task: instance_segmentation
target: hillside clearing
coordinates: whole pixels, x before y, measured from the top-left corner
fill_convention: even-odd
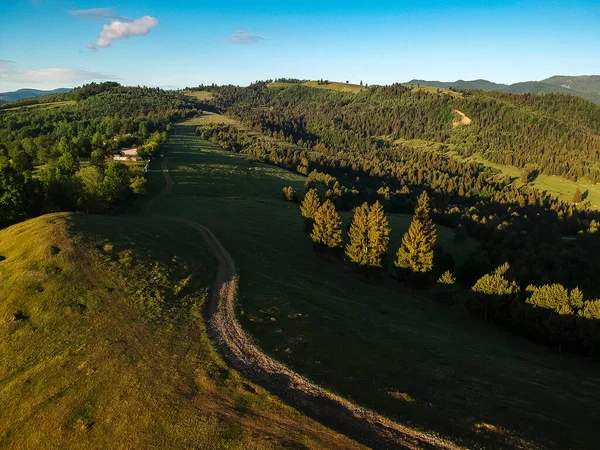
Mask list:
[[[274,82],[269,84],[268,87],[273,88],[284,88],[300,84],[304,86],[321,89],[331,90],[339,92],[355,93],[359,93],[367,89],[367,88],[361,85],[347,83],[337,82],[328,82],[320,85],[318,81],[306,81],[308,82],[298,83]]]
[[[57,108],[63,106],[71,106],[76,104],[76,101],[72,100],[64,100],[66,101],[46,102],[47,103],[42,102],[34,104],[29,105],[19,106],[8,108],[4,108],[4,110],[9,111],[19,110],[24,109],[30,109],[37,108],[42,109]]]
[[[458,110],[454,110],[457,116],[453,123],[452,122],[453,127],[468,125],[472,123],[472,120],[469,118],[462,112]]]
[[[422,92],[426,92],[432,94],[446,94],[451,96],[455,98],[462,98],[463,96],[462,92],[459,92],[451,89],[445,88],[439,88],[430,86],[418,85],[412,85],[408,84],[404,86],[412,88],[413,92],[421,91]]]
[[[200,101],[208,101],[213,99],[214,97],[213,93],[209,91],[184,91],[184,94],[191,96],[195,98]]]

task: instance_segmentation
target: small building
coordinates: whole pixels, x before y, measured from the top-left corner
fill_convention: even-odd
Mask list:
[[[142,157],[138,153],[138,148],[132,148],[122,149],[113,155],[113,160],[126,161],[141,161]]]

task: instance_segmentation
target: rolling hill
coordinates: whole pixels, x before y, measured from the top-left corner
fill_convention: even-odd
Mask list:
[[[531,81],[508,84],[495,83],[487,80],[480,79],[467,81],[463,80],[459,80],[452,82],[444,82],[429,80],[421,80],[415,79],[403,84],[412,85],[430,86],[440,88],[452,88],[460,90],[466,90],[471,89],[487,91],[497,91],[521,94],[529,93],[534,94],[557,93],[570,94],[582,97],[590,100],[596,103],[600,103],[600,76],[555,76],[544,80],[538,81]]]
[[[62,93],[66,93],[70,92],[73,88],[60,88],[52,90],[41,90],[24,88],[16,91],[0,93],[0,103],[11,102],[29,98],[39,97],[47,95]]]
[[[214,260],[200,234],[186,225],[158,218],[114,217],[61,213],[38,217],[0,231],[0,405],[0,448],[278,448],[363,448],[307,418],[228,368],[211,346],[202,317],[202,308],[215,273]]]

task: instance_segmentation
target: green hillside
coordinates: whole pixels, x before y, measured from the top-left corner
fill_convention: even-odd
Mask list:
[[[165,219],[64,214],[45,215],[0,231],[0,405],[0,447],[10,449],[37,448],[188,448],[273,449],[288,448],[343,449],[360,447],[304,417],[230,370],[215,352],[207,336],[202,316],[203,305],[215,274],[213,258],[200,234],[185,225]]]
[[[336,393],[389,416],[406,425],[440,435],[471,448],[595,448],[593,413],[600,394],[595,387],[599,379],[594,363],[576,358],[564,358],[551,350],[488,327],[467,316],[461,303],[454,308],[436,304],[426,292],[399,287],[396,281],[387,278],[373,282],[359,278],[347,265],[328,262],[314,254],[309,236],[304,235],[298,205],[281,200],[281,188],[290,185],[301,193],[306,178],[219,148],[193,134],[198,120],[179,125],[164,148],[175,187],[157,207],[157,213],[189,218],[208,225],[233,256],[239,271],[240,320],[269,354]],[[477,244],[468,238],[462,245],[454,242],[451,231],[438,226],[441,244],[458,259]],[[394,247],[408,225],[409,215],[390,215]],[[151,177],[163,177],[154,171]]]
[[[585,98],[596,103],[600,103],[600,76],[582,76],[576,77],[560,76],[556,76],[540,81],[533,81],[519,82],[512,84],[508,84],[496,83],[481,79],[468,81],[463,80],[459,80],[452,82],[444,82],[429,80],[418,80],[414,79],[405,83],[407,85],[417,85],[460,90],[470,90],[497,91],[521,94],[541,94],[556,93],[569,94]]]
[[[283,88],[288,87],[292,85],[299,85],[316,88],[330,90],[339,92],[358,93],[363,91],[366,89],[363,85],[339,82],[332,82],[328,81],[323,83],[316,81],[307,81],[301,83],[277,82],[269,83],[269,87],[274,88]]]

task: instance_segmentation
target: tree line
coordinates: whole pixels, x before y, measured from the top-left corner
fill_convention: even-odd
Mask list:
[[[450,304],[461,296],[466,298],[465,305],[470,313],[484,320],[510,329],[533,340],[557,347],[559,351],[567,350],[575,352],[592,354],[600,340],[600,299],[585,299],[578,287],[570,290],[557,283],[542,286],[530,285],[523,291],[515,281],[507,276],[510,266],[505,263],[479,278],[465,296],[455,285],[455,279],[448,269],[438,277],[433,289],[436,299]],[[384,260],[388,251],[390,228],[382,205],[377,201],[370,205],[366,202],[353,210],[351,222],[347,230],[347,240],[343,239],[342,221],[332,202],[328,199],[322,203],[316,189],[309,189],[300,205],[301,214],[304,220],[304,231],[309,233],[315,250],[340,259],[344,256],[357,272],[370,277],[381,275],[385,268]],[[425,190],[419,197],[410,226],[404,235],[393,264],[398,281],[414,286],[425,287],[434,281],[436,230],[430,215],[429,198]],[[290,196],[283,194],[289,200]]]

